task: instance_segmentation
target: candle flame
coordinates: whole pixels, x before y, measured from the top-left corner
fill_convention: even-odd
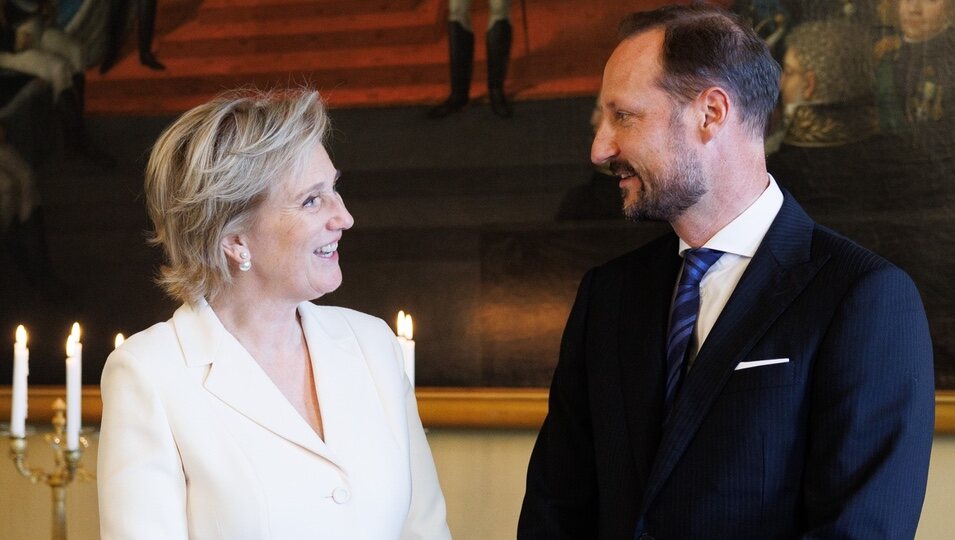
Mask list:
[[[397,336],[409,340],[413,339],[413,326],[411,314],[407,314],[403,311],[399,311],[397,323]]]
[[[26,346],[28,339],[28,335],[24,326],[19,324],[15,333],[16,343]]]
[[[117,333],[117,334],[114,341],[114,348],[118,348],[124,343],[125,339],[124,335],[121,333]]]
[[[75,338],[75,340],[78,344],[80,342],[81,332],[80,326],[78,322],[74,322],[72,326],[70,336]]]

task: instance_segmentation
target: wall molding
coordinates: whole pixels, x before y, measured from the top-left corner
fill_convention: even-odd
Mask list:
[[[471,388],[449,387],[423,387],[416,390],[420,414],[423,424],[427,427],[525,429],[539,428],[547,411],[548,388]],[[61,386],[31,386],[29,396],[29,422],[47,422],[52,416],[52,404],[55,399],[64,395],[65,389]],[[935,434],[955,434],[955,391],[937,391],[936,396],[936,409]],[[83,386],[83,418],[86,423],[99,423],[102,410],[99,386]],[[11,386],[0,387],[0,423],[8,421],[10,413]]]

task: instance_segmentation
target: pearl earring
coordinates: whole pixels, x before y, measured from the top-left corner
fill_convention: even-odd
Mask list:
[[[250,270],[252,266],[252,263],[250,259],[250,254],[247,252],[241,252],[239,256],[244,261],[239,265],[239,269],[244,272]]]

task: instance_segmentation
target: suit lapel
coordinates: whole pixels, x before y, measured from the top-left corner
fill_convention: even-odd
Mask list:
[[[642,511],[646,511],[677,463],[738,363],[745,357],[778,317],[808,284],[828,258],[812,258],[810,252],[813,222],[787,193],[783,206],[699,352],[692,370],[687,374],[669,420],[666,424],[648,483]]]
[[[618,336],[621,385],[632,451],[640,485],[648,478],[660,438],[664,381],[665,347],[669,306],[681,259],[678,254],[678,238],[671,233],[645,255],[631,260],[621,278],[623,283],[620,299]]]
[[[212,364],[204,382],[205,389],[240,414],[276,435],[324,458],[344,472],[342,461],[322,440],[291,404],[246,350],[222,325],[209,305],[204,303],[185,311],[179,309],[173,319],[188,365]]]

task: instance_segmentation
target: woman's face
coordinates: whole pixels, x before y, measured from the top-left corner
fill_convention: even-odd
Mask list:
[[[290,175],[276,184],[256,213],[252,228],[247,235],[247,246],[253,262],[251,272],[259,291],[274,298],[297,303],[317,298],[338,288],[342,280],[337,249],[344,230],[348,229],[355,223],[335,188],[339,173],[332,163],[324,147],[318,144],[300,175]]]
[[[951,12],[950,4],[951,0],[899,0],[899,15],[901,28],[904,36],[907,40],[917,42],[924,41],[936,36],[949,25]]]

